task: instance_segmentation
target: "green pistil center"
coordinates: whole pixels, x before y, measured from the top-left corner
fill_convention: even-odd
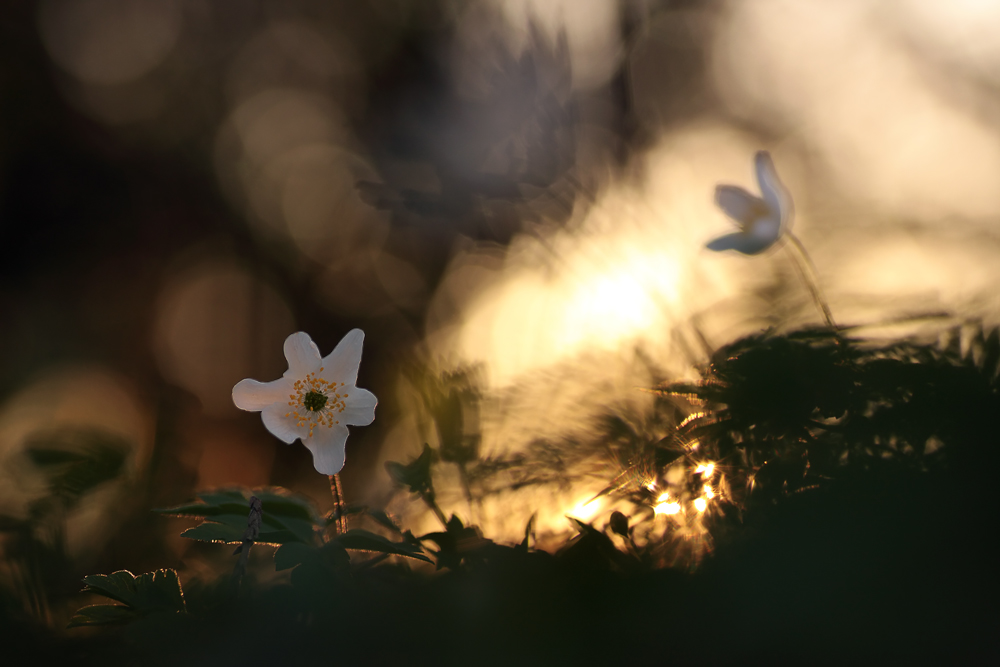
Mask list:
[[[305,408],[313,412],[318,412],[324,408],[329,398],[325,394],[312,390],[306,394],[303,400],[303,404]]]

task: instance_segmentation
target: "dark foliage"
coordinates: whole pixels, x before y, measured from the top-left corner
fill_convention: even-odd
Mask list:
[[[614,661],[684,664],[829,664],[890,662],[987,665],[998,657],[993,600],[1000,589],[991,540],[999,525],[991,499],[998,460],[1000,337],[994,332],[954,330],[933,344],[904,343],[878,346],[822,330],[750,337],[718,351],[697,384],[662,386],[658,408],[680,422],[669,437],[651,441],[629,467],[657,476],[687,459],[712,457],[728,478],[745,481],[745,493],[729,492],[707,521],[716,549],[694,572],[661,567],[665,550],[683,548],[678,538],[653,547],[632,541],[636,524],[649,519],[642,513],[612,515],[608,527],[578,522],[579,534],[554,555],[529,548],[530,525],[522,545],[500,545],[454,516],[443,522],[444,530],[418,537],[399,532],[389,515],[373,511],[372,521],[394,538],[359,529],[311,543],[290,539],[275,554],[278,568],[293,568],[288,584],[255,584],[253,570],[236,595],[221,582],[192,585],[184,593],[186,612],[145,614],[112,634],[119,649],[141,664],[260,664],[294,660],[298,664],[607,664]],[[431,489],[436,452],[428,446],[415,462],[390,466],[395,481],[418,496]],[[408,566],[423,544],[439,570],[433,577]],[[641,484],[608,487],[650,511]],[[618,444],[632,442],[625,420],[606,424]],[[380,562],[381,556],[409,549],[409,558]],[[205,519],[219,520],[198,504]],[[81,645],[65,643],[67,655]]]

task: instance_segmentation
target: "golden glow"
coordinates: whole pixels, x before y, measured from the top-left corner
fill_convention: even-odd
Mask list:
[[[581,501],[574,506],[566,515],[585,522],[590,521],[603,509],[604,503],[604,498],[591,498]]]
[[[503,414],[518,417],[485,423],[482,442],[513,451],[537,437],[532,421],[552,434],[573,433],[593,414],[575,392],[605,409],[614,390],[641,385],[630,352],[641,343],[673,375],[691,367],[691,358],[756,329],[761,317],[771,316],[770,306],[745,295],[766,293],[790,267],[785,251],[754,258],[705,251],[704,243],[733,226],[711,200],[716,183],[739,183],[756,191],[748,157],[761,147],[772,150],[782,178],[797,199],[796,225],[814,258],[838,320],[877,321],[896,310],[898,293],[951,297],[933,306],[961,312],[964,300],[984,293],[994,274],[989,250],[976,249],[973,262],[953,221],[995,223],[1000,209],[1000,149],[995,130],[976,110],[993,94],[962,80],[955,96],[925,71],[944,62],[901,39],[890,17],[919,0],[906,0],[874,13],[862,3],[790,3],[785,0],[762,0],[758,3],[731,3],[720,17],[711,60],[717,95],[738,120],[731,126],[704,117],[687,126],[677,126],[646,154],[640,178],[610,182],[584,205],[573,206],[571,225],[543,225],[514,239],[507,251],[465,245],[453,257],[427,315],[428,347],[445,365],[482,362],[491,388],[513,388]],[[683,480],[662,472],[655,486],[642,477],[656,515],[685,513],[693,523],[699,482],[704,506],[733,494],[715,463],[697,458],[717,454],[691,440],[680,463]],[[790,124],[818,129],[777,145],[765,145],[738,130],[747,121],[776,133]],[[817,320],[804,290],[797,284],[786,305],[805,304],[785,325]],[[915,45],[941,32],[935,18],[911,30]],[[932,227],[915,234],[909,220],[944,225],[941,235]],[[536,506],[528,502],[519,527],[510,519],[514,539]],[[864,317],[846,296],[861,293]],[[682,423],[685,430],[705,419],[697,412]],[[695,318],[701,342],[684,331]],[[993,49],[989,29],[983,28],[981,43]],[[924,3],[948,14],[950,3]],[[816,154],[822,169],[803,168]],[[574,505],[560,498],[551,513]],[[987,79],[1000,71],[996,66],[982,69]],[[969,43],[964,37],[954,41],[955,50]],[[668,485],[673,497],[657,499]],[[892,231],[898,220],[908,221],[902,230]],[[962,22],[977,29],[989,22]]]
[[[654,507],[654,514],[674,515],[679,513],[681,509],[680,503],[673,501],[671,502],[664,502],[659,504]]]
[[[658,503],[662,503],[666,502],[669,498],[669,492],[664,492],[658,497],[657,501]]]
[[[698,465],[695,470],[695,473],[701,473],[705,477],[710,477],[714,474],[715,464],[712,462],[706,462]]]
[[[683,420],[678,424],[677,429],[681,430],[691,422],[707,415],[707,413],[703,412],[694,412],[689,415]]]
[[[885,14],[872,11],[868,3],[791,3],[778,1],[736,4],[717,34],[715,55],[717,89],[731,108],[753,109],[758,118],[773,116],[811,128],[812,147],[824,160],[838,189],[903,217],[936,223],[942,218],[995,216],[1000,209],[1000,194],[994,184],[1000,179],[1000,148],[995,140],[994,128],[969,108],[967,98],[946,93],[926,77],[926,59],[935,46],[927,35],[944,35],[951,26],[941,18],[909,20],[917,3],[886,3],[897,7]],[[996,72],[996,58],[987,53],[973,61],[984,72]],[[975,39],[974,33],[957,31],[950,36],[968,52]],[[956,15],[951,3],[923,3],[927,6],[941,5],[934,15]],[[902,41],[892,16],[910,27],[910,35]],[[917,137],[905,152],[896,147]],[[950,24],[967,25],[968,19],[954,18]]]
[[[726,227],[726,217],[713,204],[711,193],[724,174],[746,171],[746,157],[757,146],[729,128],[694,128],[677,134],[650,155],[646,182],[608,189],[591,207],[583,207],[570,226],[517,237],[500,257],[494,248],[473,248],[455,257],[427,312],[432,347],[446,357],[446,362],[483,362],[491,386],[507,386],[532,373],[561,364],[574,367],[570,360],[608,355],[605,374],[616,381],[632,358],[636,344],[645,345],[667,364],[666,373],[680,377],[691,370],[689,353],[699,345],[687,339],[688,331],[677,332],[689,319],[691,311],[740,292],[746,285],[730,278],[731,264],[704,261],[703,245],[711,235],[704,220],[713,220]],[[714,317],[705,335],[711,340],[719,323]],[[628,368],[634,387],[636,369]]]
[[[705,497],[700,497],[694,500],[694,506],[698,512],[704,512],[707,508],[707,501]]]
[[[566,257],[555,274],[536,263],[510,271],[503,284],[476,294],[457,344],[464,358],[490,360],[493,379],[502,385],[522,373],[560,361],[586,350],[617,351],[632,341],[669,326],[669,308],[676,303],[682,270],[675,257],[636,233],[615,238],[604,235],[585,239],[565,238],[561,244]]]

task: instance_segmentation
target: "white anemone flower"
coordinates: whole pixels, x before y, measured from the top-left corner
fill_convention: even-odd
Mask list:
[[[347,425],[363,426],[373,423],[377,399],[370,391],[356,387],[364,337],[363,330],[355,329],[346,334],[330,354],[321,358],[319,349],[307,333],[299,332],[289,335],[284,344],[284,352],[289,368],[278,380],[264,383],[251,379],[243,379],[233,389],[232,395],[235,405],[244,410],[261,412],[264,425],[276,437],[289,445],[298,439],[312,452],[315,469],[322,474],[335,475],[342,469],[345,461],[345,445],[349,433]]]
[[[793,204],[790,194],[778,177],[771,157],[767,151],[758,151],[755,156],[756,173],[762,197],[758,197],[737,186],[729,185],[720,185],[716,187],[715,199],[718,206],[741,227],[740,231],[717,238],[707,244],[707,248],[715,251],[734,250],[749,255],[759,254],[774,245],[790,227],[793,214]]]

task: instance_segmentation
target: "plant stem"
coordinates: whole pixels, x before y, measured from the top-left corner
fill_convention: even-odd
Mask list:
[[[329,475],[331,492],[334,502],[334,516],[336,517],[335,530],[336,534],[343,534],[347,532],[347,519],[343,492],[339,474]]]
[[[448,525],[447,519],[443,512],[437,504],[433,490],[429,492],[421,493],[421,497],[428,506],[436,515],[446,529]]]
[[[251,496],[249,503],[250,508],[248,517],[247,528],[243,535],[241,545],[236,548],[232,555],[240,554],[240,557],[234,569],[231,579],[234,592],[238,591],[242,578],[245,574],[251,547],[259,535],[262,518],[262,502],[255,496]]]
[[[820,289],[817,278],[818,274],[816,268],[803,244],[790,230],[784,234],[791,242],[795,252],[791,252],[796,267],[803,281],[809,290],[815,304],[822,313],[826,323],[832,330],[836,328],[830,309]]]

